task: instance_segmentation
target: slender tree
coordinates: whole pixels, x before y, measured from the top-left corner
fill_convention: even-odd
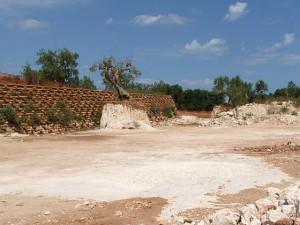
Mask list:
[[[130,96],[129,92],[125,90],[124,86],[130,85],[129,84],[129,83],[134,81],[135,78],[141,74],[139,70],[135,67],[133,65],[131,61],[129,60],[124,61],[126,62],[121,62],[117,63],[115,59],[112,57],[108,57],[110,58],[104,58],[102,61],[91,66],[90,70],[93,72],[98,71],[100,71],[102,76],[104,79],[104,84],[109,85],[110,85],[117,91],[119,99],[121,100],[130,98]]]

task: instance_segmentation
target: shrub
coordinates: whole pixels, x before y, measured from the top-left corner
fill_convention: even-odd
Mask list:
[[[172,118],[174,116],[175,110],[173,107],[164,107],[162,111],[164,116],[170,118]]]
[[[3,114],[1,112],[0,115],[0,125],[4,124],[6,121],[6,120]]]
[[[17,115],[13,107],[11,106],[7,106],[5,107],[0,109],[1,120],[3,121],[7,121],[10,125],[12,125],[17,128],[20,128],[21,124],[20,120]]]
[[[74,112],[70,109],[70,108],[66,107],[60,110],[62,111],[59,114],[59,123],[64,126],[66,126],[70,125],[70,123],[74,120],[75,116]]]
[[[29,124],[32,126],[38,126],[42,123],[41,122],[39,115],[36,113],[34,113],[30,118]]]
[[[284,106],[285,107],[283,107],[280,109],[281,113],[286,114],[290,111],[289,110],[288,108]]]
[[[79,121],[83,121],[84,117],[81,113],[77,113],[79,114],[74,114],[74,120]]]
[[[29,101],[24,105],[24,109],[26,112],[30,112],[35,111],[38,109],[37,105],[32,101],[31,100]]]
[[[96,111],[98,112],[94,112],[91,117],[92,121],[97,125],[100,125],[100,121],[102,116],[102,111]]]
[[[297,111],[293,111],[292,114],[292,115],[297,116],[298,116],[298,112]]]
[[[68,126],[73,121],[76,116],[74,112],[68,107],[66,105],[63,100],[59,100],[55,106],[48,109],[47,112],[47,118],[48,122],[53,123],[58,123],[64,126]]]
[[[56,111],[54,107],[50,108],[47,110],[47,118],[48,122],[52,123],[56,123],[60,120],[59,119],[57,115]]]
[[[154,115],[158,115],[160,112],[161,111],[159,107],[157,106],[152,105],[150,108],[150,113]]]

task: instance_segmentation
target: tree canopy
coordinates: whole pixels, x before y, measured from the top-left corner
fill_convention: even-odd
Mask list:
[[[110,90],[111,89],[115,89],[117,92],[120,99],[127,99],[129,98],[129,94],[125,89],[133,86],[136,77],[140,75],[141,74],[139,70],[135,67],[131,61],[132,60],[126,60],[123,62],[118,62],[112,57],[106,57],[101,61],[92,65],[90,69],[93,72],[100,71],[101,74],[103,78],[103,82],[105,85],[106,89]]]
[[[79,53],[73,52],[65,48],[56,51],[50,50],[41,49],[37,54],[38,58],[36,63],[39,67],[38,71],[34,69],[28,64],[23,67],[22,75],[24,76],[27,83],[30,84],[41,84],[47,82],[51,82],[58,83],[65,86],[74,87],[78,87],[91,89],[95,89],[96,87],[93,81],[85,75],[82,80],[79,77],[79,72],[78,65]]]

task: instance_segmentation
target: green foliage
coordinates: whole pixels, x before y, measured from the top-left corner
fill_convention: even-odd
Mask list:
[[[283,106],[280,110],[281,113],[286,114],[290,111],[289,110],[288,108],[284,106],[284,108]]]
[[[256,96],[260,98],[264,98],[265,97],[268,90],[268,86],[266,82],[262,80],[260,80],[256,82],[255,86],[255,90]]]
[[[15,126],[13,127],[19,128],[21,127],[21,123],[19,118],[16,113],[14,108],[11,106],[5,106],[7,107],[0,108],[0,117],[2,121],[2,124],[4,120],[4,122],[8,122],[9,124]]]
[[[27,112],[37,111],[38,110],[38,106],[35,104],[37,103],[35,103],[31,100],[27,102],[26,102],[24,106],[24,110]]]
[[[294,82],[290,81],[288,84],[287,88],[284,88],[278,89],[274,92],[273,96],[276,98],[294,99],[299,99],[300,97],[300,87],[295,84]]]
[[[64,48],[57,51],[47,50],[42,49],[37,53],[38,57],[37,64],[41,66],[41,68],[39,72],[43,74],[43,75],[46,80],[59,82],[64,84],[73,85],[78,85],[79,80],[78,61],[79,55],[68,50]]]
[[[242,80],[240,76],[236,76],[232,78],[230,78],[226,76],[219,76],[221,77],[217,77],[214,81],[214,89],[213,87],[214,92],[220,94],[225,99],[223,100],[228,99],[228,103],[232,105],[234,107],[248,103],[254,101],[255,97],[255,92],[252,87],[252,84],[246,82]]]
[[[48,122],[53,123],[61,124],[62,126],[66,126],[70,125],[73,120],[75,119],[76,115],[62,100],[59,100],[55,106],[48,109],[47,112],[47,118]]]
[[[162,110],[164,116],[170,118],[172,118],[175,114],[175,109],[172,107],[164,107]]]
[[[150,108],[150,113],[153,115],[160,115],[158,114],[162,111],[161,110],[158,106],[152,105]]]
[[[162,81],[151,84],[136,84],[131,90],[135,92],[143,92],[157,94],[163,94],[172,96],[178,109],[191,110],[212,110],[214,106],[220,104],[224,103],[223,95],[211,91],[196,89],[192,90],[188,89],[189,90],[184,90],[179,84],[173,85],[168,84]]]
[[[52,108],[47,109],[47,118],[48,122],[53,123],[57,123],[59,122],[59,118],[57,112],[57,111],[54,107],[50,107]]]
[[[97,125],[100,125],[100,121],[102,116],[102,111],[97,111],[93,113],[91,117],[92,121]]]
[[[103,57],[105,58],[101,61],[91,66],[90,71],[93,72],[100,71],[103,78],[103,84],[105,85],[105,89],[108,90],[112,90],[116,88],[115,85],[116,83],[126,89],[128,89],[133,88],[136,77],[140,76],[141,72],[132,64],[131,60],[128,59],[123,62],[117,62],[115,58],[113,57]],[[105,68],[109,68],[109,71],[105,70]]]
[[[96,90],[97,88],[93,81],[93,79],[92,81],[89,77],[85,76],[82,78],[84,79],[80,79],[79,81],[79,85],[77,85],[81,88],[88,89]]]
[[[6,121],[6,120],[5,116],[1,113],[0,114],[0,125],[4,124]]]
[[[29,121],[29,125],[34,126],[39,126],[41,124],[41,120],[39,115],[38,115],[36,112],[32,114]]]
[[[25,79],[27,84],[39,84],[42,79],[43,81],[43,74],[39,71],[33,70],[29,64],[28,64],[23,67],[22,75],[23,75]]]

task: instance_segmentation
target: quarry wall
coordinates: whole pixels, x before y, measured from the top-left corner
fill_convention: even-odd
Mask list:
[[[53,133],[65,130],[76,130],[84,128],[90,128],[97,127],[100,119],[98,118],[101,113],[103,106],[107,103],[120,103],[117,96],[114,92],[72,88],[39,86],[18,84],[8,84],[0,83],[0,109],[5,107],[10,106],[14,109],[20,121],[21,127],[24,133]],[[150,112],[152,106],[153,107],[162,109],[167,107],[172,108],[176,108],[172,96],[137,93],[132,93],[130,100],[122,101],[122,103]],[[49,121],[49,113],[60,115],[64,114],[67,118],[70,111],[74,114],[75,119],[69,124],[64,124],[57,122]],[[15,129],[7,122],[4,123],[0,124],[0,132],[6,131],[10,129]],[[59,111],[59,107],[64,110]],[[62,102],[64,105],[60,106]]]

